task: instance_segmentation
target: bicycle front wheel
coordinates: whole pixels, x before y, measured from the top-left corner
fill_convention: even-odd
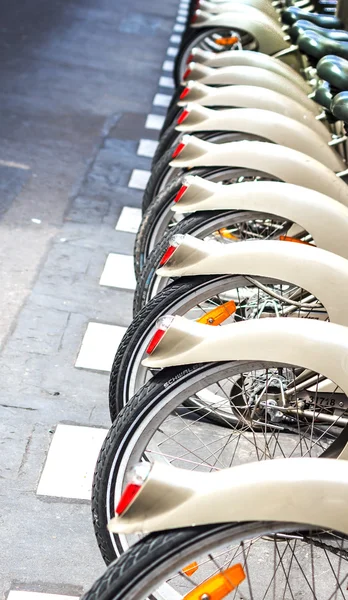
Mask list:
[[[292,600],[301,598],[320,600],[330,600],[334,598],[345,598],[348,575],[348,542],[345,536],[336,532],[320,532],[309,526],[281,523],[251,522],[194,527],[151,534],[136,544],[117,561],[113,563],[81,600],[144,600],[148,598],[155,600],[169,600],[183,598],[192,593],[194,598],[209,598],[208,590],[214,588],[213,578],[219,575],[231,584],[229,598],[249,600]]]

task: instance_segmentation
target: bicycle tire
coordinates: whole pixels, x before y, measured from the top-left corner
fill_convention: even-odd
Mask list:
[[[276,533],[293,531],[300,532],[304,530],[308,531],[310,525],[282,523],[278,522],[250,522],[246,523],[229,523],[190,527],[159,532],[153,532],[135,544],[116,561],[112,563],[99,579],[95,582],[89,591],[82,596],[81,600],[144,600],[145,597],[154,598],[153,587],[157,587],[159,579],[168,577],[174,569],[180,570],[183,564],[188,564],[199,554],[212,549],[215,545],[219,547],[231,542],[235,543],[244,539],[252,539],[255,535],[259,538]],[[139,590],[143,591],[145,595],[139,596]]]
[[[101,449],[96,465],[92,489],[92,514],[96,538],[104,560],[108,564],[116,557],[123,553],[128,542],[124,539],[107,531],[107,524],[114,513],[116,499],[120,496],[125,481],[126,473],[131,465],[140,461],[159,426],[162,430],[165,420],[195,393],[224,378],[248,371],[269,368],[270,363],[259,361],[241,361],[196,364],[165,368],[139,390],[121,411],[109,430]],[[319,454],[335,444],[335,451],[340,452],[339,438],[345,439],[345,429],[341,430],[339,436],[335,435],[330,424],[325,435],[320,429],[320,445],[316,445],[315,435],[313,439],[313,446]],[[258,456],[250,453],[246,461],[258,460]],[[290,367],[272,361],[272,367]],[[297,443],[298,451],[302,453],[302,445]],[[304,451],[309,452],[306,445]],[[209,461],[203,464],[209,465]],[[334,452],[331,457],[335,458]]]
[[[170,243],[171,238],[175,235],[180,234],[189,234],[194,236],[203,238],[210,233],[227,226],[231,223],[247,222],[255,218],[274,218],[274,216],[256,212],[246,211],[230,211],[222,210],[220,211],[204,211],[191,214],[187,216],[174,227],[169,230],[163,237],[161,242],[156,245],[154,249],[148,257],[141,273],[138,278],[133,300],[133,316],[135,317],[153,296],[154,283],[155,278],[160,279],[156,274],[156,270],[159,268],[161,260]],[[163,289],[165,280],[162,278],[161,290]]]

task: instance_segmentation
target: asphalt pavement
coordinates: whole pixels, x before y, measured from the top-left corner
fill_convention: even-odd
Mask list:
[[[178,0],[34,0],[27,2],[12,0],[2,7],[0,39],[0,104],[1,108],[0,183],[0,458],[0,595],[11,600],[50,600],[45,594],[79,596],[104,569],[95,541],[91,521],[89,495],[94,462],[109,423],[107,402],[108,370],[116,346],[130,320],[134,283],[131,271],[131,257],[144,183],[147,177],[160,121],[171,93],[171,66],[182,25],[176,21]]]

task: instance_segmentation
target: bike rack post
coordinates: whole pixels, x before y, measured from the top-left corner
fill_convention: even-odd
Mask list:
[[[338,0],[337,4],[336,13],[337,17],[338,17],[343,21],[345,30],[346,29],[348,29],[348,4],[347,0]]]

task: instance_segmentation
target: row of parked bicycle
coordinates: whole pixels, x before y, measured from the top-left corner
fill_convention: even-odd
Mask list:
[[[298,1],[268,0],[193,0],[188,9],[188,22],[175,64],[176,89],[166,117],[143,200],[143,215],[134,250],[137,285],[134,300],[134,318],[118,349],[111,372],[109,400],[112,425],[101,450],[94,477],[92,504],[95,532],[107,569],[84,599],[119,600],[219,600],[226,597],[256,599],[346,599],[348,584],[348,445],[348,198],[347,179],[348,75],[348,33],[334,13],[335,0]]]

